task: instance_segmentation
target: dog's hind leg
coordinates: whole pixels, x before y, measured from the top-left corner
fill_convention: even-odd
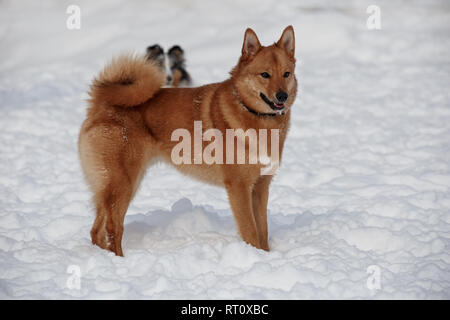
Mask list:
[[[85,176],[94,194],[93,200],[96,207],[96,217],[91,230],[92,243],[111,251],[118,255],[123,256],[121,244],[125,214],[142,178],[150,156],[145,151],[145,143],[134,138],[130,133],[124,140],[122,128],[110,126],[106,127],[96,127],[89,131],[82,131],[80,138],[80,156]]]
[[[142,177],[145,171],[146,163],[146,159],[141,157],[137,159],[128,158],[128,162],[122,158],[130,154],[125,152],[120,152],[116,157],[112,156],[109,160],[110,172],[102,188],[95,193],[94,200],[97,210],[97,215],[91,231],[92,242],[103,248],[111,251],[120,256],[123,256],[121,243],[124,229],[124,219],[129,205],[140,183]]]
[[[123,256],[123,253],[121,243],[123,232],[123,226],[125,215],[132,197],[132,186],[122,181],[122,184],[115,183],[111,183],[106,186],[106,188],[95,195],[95,204],[97,208],[97,214],[91,233],[92,242],[100,247],[111,251],[120,256]]]
[[[92,242],[100,247],[111,251],[120,256],[123,256],[121,243],[124,229],[124,219],[129,205],[139,185],[145,170],[145,163],[143,158],[139,161],[135,161],[129,162],[126,167],[123,162],[114,163],[110,171],[113,171],[101,189],[95,191],[94,200],[97,211],[97,215],[91,230],[91,234]]]

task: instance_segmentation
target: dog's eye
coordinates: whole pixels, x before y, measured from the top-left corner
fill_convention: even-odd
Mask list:
[[[270,74],[266,72],[264,72],[260,74],[263,78],[270,78]]]
[[[290,76],[290,72],[285,72],[283,76],[286,78]]]

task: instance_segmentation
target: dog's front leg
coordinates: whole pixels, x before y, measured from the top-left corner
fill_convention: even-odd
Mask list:
[[[243,240],[257,248],[261,249],[260,239],[257,230],[257,226],[253,212],[252,201],[252,193],[251,186],[241,182],[237,182],[226,185],[226,188],[231,206],[239,232]]]
[[[267,208],[269,192],[269,186],[273,176],[266,175],[262,175],[255,184],[252,191],[252,196],[253,210],[257,227],[257,229],[261,243],[261,248],[269,252],[268,236],[267,213]]]

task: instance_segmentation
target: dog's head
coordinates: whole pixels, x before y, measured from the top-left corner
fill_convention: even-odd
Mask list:
[[[245,33],[241,56],[238,64],[231,72],[233,83],[238,94],[243,103],[259,113],[281,113],[287,111],[294,101],[297,93],[297,81],[294,74],[295,66],[295,42],[294,31],[291,25],[284,29],[280,39],[272,45],[266,47],[261,45],[256,34],[252,29],[248,28]]]
[[[151,46],[147,47],[147,51],[146,55],[147,59],[155,62],[167,76],[166,85],[171,86],[186,86],[190,84],[190,77],[185,68],[185,64],[184,51],[180,46],[176,45],[170,48],[166,55],[163,48],[160,45],[156,44]]]

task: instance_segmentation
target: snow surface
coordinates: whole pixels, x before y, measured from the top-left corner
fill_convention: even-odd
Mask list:
[[[0,299],[108,298],[159,299],[187,298],[292,299],[321,298],[341,299],[450,298],[450,5],[448,1],[297,1],[261,0],[216,2],[196,0],[184,1],[0,1]],[[91,245],[89,233],[94,213],[87,187],[83,180],[77,154],[77,136],[86,111],[86,93],[90,80],[113,55],[131,50],[142,51],[147,45],[158,43],[166,47],[178,43],[186,49],[189,70],[198,85],[223,80],[239,57],[245,27],[253,26],[264,45],[277,40],[288,23],[295,27],[300,91],[292,112],[292,124],[280,170],[272,185],[269,203],[271,253],[263,252],[243,243],[238,237],[225,192],[184,177],[171,168],[161,164],[150,169],[126,216],[123,246],[125,259]],[[81,7],[81,30],[66,29],[67,6],[76,2]],[[367,30],[367,6],[374,3],[381,7],[381,30]],[[70,285],[76,268],[81,272],[79,289]],[[376,275],[370,270],[379,270],[380,287],[370,285]]]

